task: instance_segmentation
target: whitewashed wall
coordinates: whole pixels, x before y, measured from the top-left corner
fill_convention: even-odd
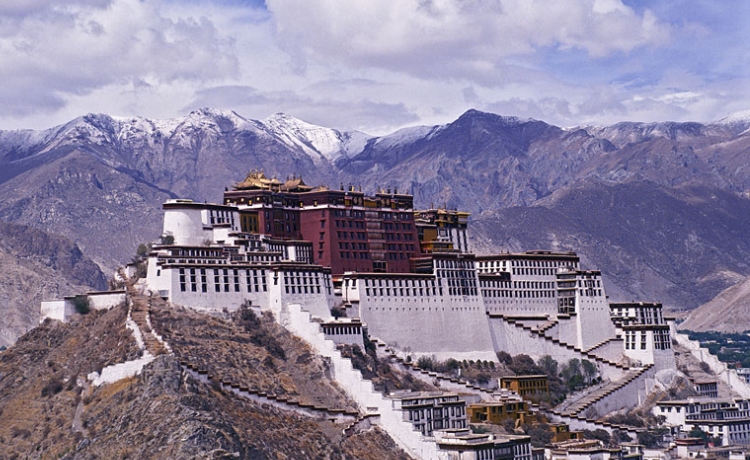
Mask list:
[[[309,313],[302,310],[301,306],[292,304],[284,306],[279,313],[279,319],[282,325],[309,343],[319,354],[330,358],[334,371],[334,378],[359,405],[363,412],[380,413],[380,425],[391,437],[402,448],[413,457],[421,459],[435,459],[439,458],[436,444],[424,438],[417,432],[413,430],[411,424],[401,421],[401,412],[393,410],[390,400],[386,398],[374,389],[371,382],[363,378],[360,372],[352,367],[350,360],[343,358],[332,341],[326,339],[320,330],[319,324],[311,321],[311,317]]]
[[[399,349],[417,354],[433,354],[439,359],[477,359],[497,361],[487,323],[487,318],[480,296],[468,296],[464,298],[454,298],[450,296],[398,297],[376,297],[360,296],[359,315],[367,325],[370,334]]]
[[[75,314],[75,308],[72,300],[54,300],[50,301],[45,301],[41,302],[41,310],[40,323],[44,321],[47,318],[64,322],[72,315]]]
[[[734,369],[730,369],[715,356],[710,353],[706,348],[701,347],[699,342],[691,340],[686,334],[677,333],[672,323],[672,337],[676,339],[678,343],[688,349],[692,355],[699,360],[707,363],[713,372],[731,388],[744,398],[750,398],[750,386]]]
[[[88,293],[89,307],[95,310],[107,310],[122,304],[126,302],[126,291],[104,291],[102,292],[94,292]]]
[[[548,355],[560,363],[564,363],[574,358],[579,360],[586,359],[593,362],[598,368],[603,378],[611,380],[617,380],[624,374],[624,370],[605,363],[600,363],[580,353],[562,346],[557,345],[536,335],[515,326],[508,324],[500,318],[489,318],[490,328],[495,346],[498,351],[505,351],[513,355],[526,354],[535,359]]]

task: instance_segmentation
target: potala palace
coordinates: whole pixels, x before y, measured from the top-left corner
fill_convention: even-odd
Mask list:
[[[370,197],[352,187],[339,190],[308,187],[299,177],[282,183],[255,172],[225,194],[223,205],[172,199],[164,204],[163,245],[156,245],[148,260],[148,287],[175,304],[202,310],[239,308],[245,301],[278,315],[290,305],[298,305],[313,316],[333,324],[332,309],[344,309],[347,318],[341,324],[362,324],[370,335],[397,349],[444,358],[497,360],[496,352],[525,353],[535,357],[549,355],[562,362],[574,358],[595,360],[603,377],[616,381],[632,369],[650,369],[650,373],[675,366],[669,328],[659,303],[609,303],[599,271],[581,269],[577,254],[536,251],[479,256],[470,252],[467,235],[468,213],[441,209],[414,211],[412,197],[389,189]],[[328,329],[350,335],[353,326]],[[640,380],[645,391],[646,373]]]
[[[610,303],[599,271],[582,269],[574,252],[535,251],[481,255],[470,252],[467,213],[446,209],[414,210],[412,196],[394,189],[381,190],[372,197],[351,186],[333,189],[309,186],[296,176],[283,182],[254,171],[242,182],[225,191],[222,205],[179,199],[164,202],[164,225],[160,244],[155,244],[148,256],[144,289],[175,304],[206,312],[232,311],[248,305],[274,314],[278,321],[333,361],[337,381],[363,406],[363,412],[378,412],[387,431],[408,453],[421,458],[458,458],[449,454],[456,446],[472,444],[472,435],[465,434],[466,422],[450,422],[451,432],[420,428],[422,437],[399,431],[398,423],[409,421],[418,427],[411,414],[391,423],[386,414],[402,408],[404,396],[384,400],[335,353],[335,344],[363,344],[365,335],[399,356],[434,356],[439,359],[498,361],[497,353],[527,354],[536,359],[548,355],[561,363],[576,358],[594,363],[604,384],[591,397],[547,414],[551,419],[577,429],[612,429],[584,415],[584,411],[602,415],[640,405],[654,386],[657,373],[676,369],[673,342],[676,336],[672,322],[664,318],[661,303]],[[531,450],[511,441],[509,458],[531,458]],[[45,316],[64,317],[64,304],[47,303]],[[470,449],[475,455],[460,458],[501,458]],[[425,448],[425,435],[432,444]]]

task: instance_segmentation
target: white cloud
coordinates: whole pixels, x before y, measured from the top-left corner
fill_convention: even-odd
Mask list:
[[[379,67],[429,78],[436,77],[483,78],[488,73],[497,73],[507,57],[532,54],[539,48],[582,49],[595,58],[617,52],[628,52],[639,46],[659,44],[669,37],[669,27],[647,11],[640,16],[616,0],[582,0],[562,2],[551,0],[506,1],[488,0],[467,2],[456,0],[405,1],[399,0],[349,0],[344,3],[334,0],[311,2],[304,0],[267,0],[268,8],[273,13],[280,38],[290,52],[313,59],[337,59],[359,67]]]
[[[734,14],[721,14],[713,3],[674,4],[670,1],[625,4],[620,0],[520,1],[498,0],[268,0],[249,3],[245,0],[25,0],[0,4],[0,128],[47,127],[91,111],[162,118],[181,116],[189,109],[205,106],[234,110],[248,118],[263,118],[281,110],[316,124],[382,134],[407,125],[447,123],[469,108],[535,118],[563,126],[631,120],[711,120],[750,107],[746,58],[747,7],[735,0]]]
[[[237,72],[238,63],[234,53],[232,39],[222,37],[209,21],[201,18],[172,20],[161,16],[158,3],[151,1],[127,0],[95,1],[60,4],[56,2],[32,2],[26,10],[7,21],[0,22],[0,77],[5,83],[0,91],[0,110],[22,115],[48,110],[57,110],[67,97],[88,93],[111,84],[150,79],[157,83],[185,80],[200,82],[224,78]],[[30,103],[22,103],[31,94]]]

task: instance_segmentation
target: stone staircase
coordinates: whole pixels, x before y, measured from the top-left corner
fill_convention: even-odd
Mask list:
[[[654,366],[650,364],[641,368],[632,369],[620,379],[616,381],[610,382],[602,387],[597,389],[560,411],[553,410],[554,413],[563,416],[580,418],[581,414],[588,408],[639,378],[643,374]]]
[[[326,419],[337,421],[352,421],[356,422],[359,418],[359,412],[338,408],[333,408],[304,403],[292,398],[263,391],[214,375],[209,374],[208,370],[195,365],[185,360],[181,360],[180,364],[184,370],[200,380],[210,384],[216,385],[223,390],[236,396],[252,400],[260,404],[267,404],[282,410],[291,411],[301,415],[313,418]]]
[[[556,319],[549,319],[547,322],[541,325],[536,328],[536,331],[541,334],[545,334],[548,330],[559,324],[559,321]]]
[[[451,383],[462,387],[467,391],[473,393],[481,393],[486,396],[492,395],[495,391],[478,386],[458,377],[448,376],[444,374],[433,371],[429,371],[421,368],[414,362],[407,362],[407,360],[400,356],[392,349],[388,348],[386,344],[378,339],[371,337],[370,341],[376,344],[378,354],[401,366],[401,368],[412,374],[421,374],[429,377],[438,382]]]
[[[588,353],[592,353],[595,350],[603,346],[616,341],[622,342],[623,341],[621,338],[613,337],[602,341],[584,350],[584,352]]]
[[[515,326],[531,333],[557,346],[559,346],[575,352],[583,358],[614,367],[621,370],[631,370],[629,366],[603,358],[597,355],[573,345],[545,335],[540,326],[539,328],[526,325],[512,317],[496,314],[489,315],[494,318],[500,318],[508,324]],[[547,330],[553,326],[549,326],[543,330]]]
[[[156,333],[152,327],[150,320],[150,311],[153,298],[140,292],[132,282],[127,282],[127,293],[130,306],[130,316],[140,330],[146,350],[154,356],[170,353],[170,351],[167,346]]]

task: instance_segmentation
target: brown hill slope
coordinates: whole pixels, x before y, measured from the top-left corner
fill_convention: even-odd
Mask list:
[[[750,330],[750,278],[745,278],[744,280],[726,289],[713,299],[690,312],[685,321],[678,326],[681,330],[702,331],[714,331],[732,333],[739,333]]]
[[[139,355],[131,334],[124,326],[126,311],[123,307],[78,317],[72,325],[49,321],[20,338],[15,346],[0,354],[0,448],[6,458],[128,458],[135,459],[254,458],[402,459],[406,457],[383,432],[373,429],[347,438],[342,435],[343,424],[309,418],[259,405],[193,379],[174,355],[163,355],[147,366],[139,376],[94,388],[82,384],[87,374],[106,365],[131,359]],[[169,329],[169,334],[183,340],[174,347],[193,359],[200,355],[219,375],[244,377],[244,385],[297,395],[298,399],[328,405],[347,405],[347,397],[326,375],[325,363],[300,342],[273,323],[262,320],[249,333],[239,318],[213,319],[182,311],[163,311],[155,313],[155,322]],[[254,344],[252,334],[262,334],[262,346]],[[268,363],[269,349],[286,358],[273,357]]]
[[[26,226],[7,223],[0,221],[0,301],[0,346],[7,346],[15,342],[16,338],[38,323],[40,301],[88,291],[92,289],[106,289],[106,280],[104,275],[95,263],[83,255],[80,249],[68,239]]]

